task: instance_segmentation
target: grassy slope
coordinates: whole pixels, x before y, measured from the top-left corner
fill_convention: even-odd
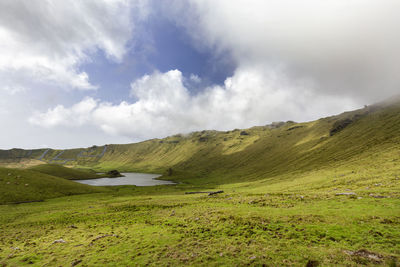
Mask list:
[[[173,168],[172,179],[183,181],[178,186],[136,187],[118,187],[101,194],[72,196],[50,200],[43,203],[33,203],[14,206],[0,205],[2,232],[0,240],[0,257],[5,265],[16,266],[27,264],[42,265],[68,265],[79,262],[83,266],[159,265],[212,266],[231,265],[305,266],[309,260],[318,261],[321,266],[395,265],[400,256],[400,105],[392,105],[366,114],[341,132],[329,137],[329,131],[336,120],[367,112],[362,110],[307,123],[296,124],[290,123],[276,129],[257,127],[246,130],[250,135],[240,135],[240,131],[222,132],[201,132],[186,136],[177,136],[127,145],[111,145],[102,159],[84,160],[72,163],[102,169],[140,170],[164,172],[169,167]],[[226,193],[214,196],[198,195],[185,195],[184,191],[222,189]],[[349,255],[346,251],[354,251],[364,249],[380,255],[374,258],[361,255]],[[52,244],[53,240],[63,238],[67,243]],[[340,196],[335,194],[350,192],[356,195]],[[293,126],[305,126],[290,130]]]
[[[72,180],[92,179],[97,178],[104,177],[104,175],[99,175],[95,172],[91,170],[85,169],[77,169],[69,168],[56,164],[43,164],[41,165],[37,165],[29,168],[29,170],[31,170],[42,173],[50,175],[67,179]]]
[[[374,110],[369,108],[311,122],[298,124],[288,123],[277,129],[271,129],[267,126],[250,128],[246,130],[250,135],[240,135],[240,130],[225,132],[208,131],[198,132],[185,136],[178,135],[161,140],[151,140],[137,144],[121,145],[110,145],[106,154],[99,161],[91,163],[94,168],[103,169],[118,168],[124,170],[134,170],[164,173],[170,166],[174,171],[173,179],[183,182],[194,184],[221,184],[261,179],[289,173],[303,172],[345,164],[391,151],[396,152],[400,146],[400,104]],[[361,118],[351,124],[347,128],[333,136],[329,136],[329,132],[335,122],[346,117],[354,117],[356,113],[361,114]]]
[[[70,181],[57,177],[28,170],[20,170],[16,169],[0,168],[0,204],[9,203],[34,201],[38,201],[51,198],[71,195],[76,194],[81,194],[99,192],[104,192],[104,189],[92,187]]]
[[[396,104],[375,106],[307,123],[287,123],[277,129],[267,126],[254,127],[245,130],[249,135],[241,135],[241,129],[227,132],[207,131],[197,132],[186,135],[177,135],[162,139],[155,139],[139,143],[122,145],[108,145],[106,153],[102,156],[103,146],[84,149],[56,150],[49,150],[43,159],[48,162],[56,161],[60,164],[67,159],[71,159],[66,164],[73,167],[95,168],[97,170],[108,170],[116,168],[122,171],[136,171],[165,173],[168,168],[173,168],[173,179],[192,184],[220,184],[261,179],[291,172],[302,172],[317,168],[328,168],[333,164],[364,157],[372,153],[379,153],[384,152],[388,149],[398,149],[400,142],[400,101]],[[20,161],[22,156],[29,154],[28,151],[16,150],[0,151],[0,160],[5,164],[11,164],[10,161]],[[338,120],[355,117],[358,113],[360,118],[343,130],[333,136],[329,136],[329,131]],[[36,159],[45,150],[33,150],[32,154]]]

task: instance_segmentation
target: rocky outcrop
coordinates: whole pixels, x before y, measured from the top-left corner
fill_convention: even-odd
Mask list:
[[[107,172],[106,175],[111,178],[119,177],[123,177],[123,175],[117,170],[111,170]]]
[[[336,121],[333,125],[333,126],[330,131],[330,136],[332,136],[337,133],[341,131],[345,128],[352,123],[353,123],[353,120],[348,118],[345,119]]]

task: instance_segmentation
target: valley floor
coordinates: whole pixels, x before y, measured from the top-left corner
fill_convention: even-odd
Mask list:
[[[291,174],[259,181],[222,185],[210,190],[223,189],[223,194],[208,196],[204,194],[187,195],[183,192],[208,189],[183,184],[170,186],[140,187],[128,186],[116,187],[108,192],[79,195],[51,199],[44,202],[0,206],[0,266],[174,266],[180,265],[191,266],[307,266],[334,266],[379,265],[394,266],[399,263],[400,249],[400,181],[396,168],[392,168],[390,173],[384,173],[382,169],[368,170],[368,175],[359,168],[321,170],[300,174]]]

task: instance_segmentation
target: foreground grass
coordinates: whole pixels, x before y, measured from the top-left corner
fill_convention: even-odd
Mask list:
[[[284,177],[276,177],[258,181],[223,185],[217,188],[224,190],[223,194],[213,196],[201,195],[184,195],[185,191],[206,189],[183,184],[172,186],[140,187],[128,186],[113,188],[110,192],[63,197],[40,203],[0,206],[1,219],[0,250],[1,263],[6,266],[34,265],[63,266],[73,265],[84,266],[157,266],[195,265],[206,266],[266,265],[271,266],[304,266],[308,263],[335,266],[373,265],[378,264],[396,266],[400,252],[400,180],[395,174],[399,169],[393,169],[389,172],[379,168],[369,168],[365,173],[351,165],[348,170],[344,168],[322,170]],[[336,196],[342,192],[353,192],[357,195]],[[371,254],[351,253],[365,250]],[[53,243],[61,238],[65,243]]]

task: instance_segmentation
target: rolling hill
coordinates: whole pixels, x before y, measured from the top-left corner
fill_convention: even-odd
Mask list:
[[[51,198],[81,194],[103,192],[106,190],[102,188],[93,187],[77,183],[58,177],[45,174],[30,170],[13,169],[5,168],[0,168],[0,204],[17,203],[40,201]]]
[[[31,264],[35,266],[121,266],[361,266],[399,266],[400,251],[400,101],[398,99],[338,115],[305,123],[284,122],[232,131],[202,131],[132,144],[99,146],[65,150],[40,149],[36,150],[13,149],[0,151],[0,165],[26,169],[12,169],[0,168],[0,204],[48,199],[41,203],[26,203],[18,205],[0,205],[0,222],[2,233],[0,240],[0,264],[11,266]],[[179,181],[178,185],[145,187],[123,186],[108,189],[90,187],[44,173],[70,178],[76,176],[78,171],[69,167],[79,168],[79,174],[89,174],[84,169],[154,172],[163,173],[165,179]],[[185,194],[185,192],[219,190],[224,192],[216,195]],[[81,194],[100,192],[102,194]]]
[[[27,168],[30,170],[50,175],[70,180],[92,179],[97,178],[105,177],[105,175],[100,175],[95,172],[95,171],[88,169],[82,169],[68,168],[61,165],[55,164],[40,164],[42,165],[37,165]]]
[[[207,131],[195,132],[185,135],[179,134],[162,139],[155,139],[133,144],[96,146],[84,148],[61,150],[44,149],[30,150],[14,149],[0,151],[0,165],[17,167],[19,162],[23,165],[29,162],[34,166],[37,162],[64,165],[70,167],[90,168],[100,171],[115,169],[122,171],[135,171],[164,173],[171,168],[169,179],[194,184],[221,184],[245,181],[252,181],[289,173],[304,172],[318,169],[357,163],[364,164],[377,155],[386,161],[397,161],[398,157],[397,152],[400,146],[400,101],[395,99],[350,112],[310,122],[298,123],[288,121],[241,130],[237,129],[225,132],[217,131]]]

